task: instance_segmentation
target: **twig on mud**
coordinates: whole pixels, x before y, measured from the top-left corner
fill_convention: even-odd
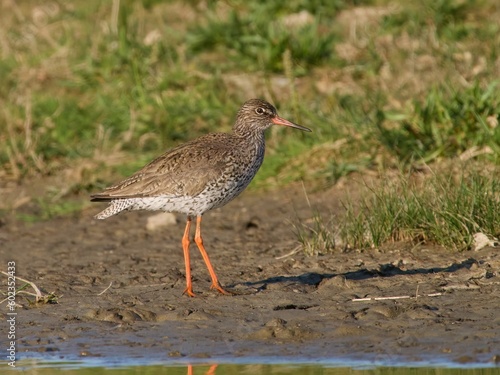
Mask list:
[[[302,247],[298,246],[295,248],[290,252],[281,256],[275,257],[276,260],[279,260],[293,255],[297,253],[302,249],[300,248]]]
[[[350,301],[354,302],[369,301],[388,300],[405,299],[423,297],[433,297],[440,296],[443,294],[441,293],[431,293],[433,294],[421,295],[417,295],[413,297],[411,296],[399,296],[379,297],[355,298]]]
[[[103,294],[112,286],[113,282],[111,281],[108,287],[106,288],[101,292],[96,295],[99,296]]]
[[[35,290],[35,293],[23,292],[24,293],[35,296],[36,300],[35,301],[37,302],[44,299],[43,295],[39,289],[34,283],[17,276],[14,277],[16,278],[14,279],[19,280],[28,284]],[[9,277],[12,276],[7,273],[3,271],[0,271],[3,274]],[[21,293],[23,291],[21,291],[17,293]]]

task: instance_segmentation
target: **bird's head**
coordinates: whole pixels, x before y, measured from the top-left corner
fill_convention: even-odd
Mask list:
[[[307,128],[289,121],[278,116],[276,109],[272,104],[260,99],[251,99],[245,102],[238,112],[235,124],[233,129],[238,134],[257,133],[261,133],[273,125],[282,125],[310,132],[311,130]]]

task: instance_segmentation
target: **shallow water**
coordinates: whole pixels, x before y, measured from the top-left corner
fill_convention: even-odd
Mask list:
[[[115,363],[108,363],[104,365],[105,361],[79,362],[40,362],[36,360],[23,360],[16,363],[16,369],[26,374],[47,375],[51,374],[80,375],[100,374],[121,375],[143,374],[152,375],[166,374],[173,375],[216,375],[251,374],[330,375],[391,375],[395,374],[418,375],[500,375],[500,368],[495,363],[459,365],[455,363],[443,363],[429,367],[417,365],[380,366],[366,362],[354,362],[349,364],[321,363],[292,364],[280,363],[234,363],[218,364],[214,363],[200,364],[148,365],[136,365],[125,366]]]

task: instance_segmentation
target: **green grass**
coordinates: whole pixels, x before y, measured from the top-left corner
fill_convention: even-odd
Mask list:
[[[446,176],[438,175],[419,183],[413,184],[404,177],[394,186],[386,186],[375,190],[373,195],[363,201],[360,214],[349,211],[347,220],[349,224],[342,230],[343,236],[354,247],[379,246],[388,241],[397,241],[410,240],[418,242],[432,242],[450,248],[462,250],[471,247],[474,233],[481,232],[489,236],[497,235],[500,230],[499,224],[500,214],[500,184],[495,177],[476,174],[470,176],[458,175]]]
[[[36,199],[35,203],[37,208],[37,212],[31,213],[18,213],[16,216],[17,219],[22,221],[31,223],[40,221],[49,220],[57,217],[73,215],[81,211],[86,204],[80,201],[58,200],[56,201],[45,198]]]
[[[403,30],[417,36],[420,31],[430,25],[434,28],[437,35],[441,38],[453,41],[457,41],[462,39],[474,32],[474,26],[469,21],[471,14],[476,14],[478,5],[483,9],[492,3],[485,1],[466,0],[464,1],[450,0],[426,0],[410,4],[397,14],[384,19],[384,27],[393,31],[399,31]]]
[[[237,108],[249,96],[269,96],[284,114],[313,128],[315,133],[306,138],[292,134],[280,135],[279,142],[270,139],[269,156],[259,181],[270,179],[298,158],[308,161],[308,150],[345,138],[360,147],[341,150],[324,163],[313,167],[309,179],[325,178],[333,182],[346,174],[377,164],[373,150],[383,147],[399,161],[432,160],[438,157],[453,157],[473,147],[493,149],[484,157],[497,162],[498,127],[491,125],[498,121],[499,86],[493,83],[498,52],[498,25],[492,21],[500,11],[491,0],[477,3],[448,0],[407,5],[403,2],[299,1],[277,4],[254,1],[226,4],[206,3],[207,9],[196,3],[119,1],[118,17],[113,17],[113,4],[93,1],[78,5],[45,6],[27,2],[11,5],[20,16],[2,15],[7,47],[1,61],[3,120],[0,124],[0,162],[6,174],[18,178],[55,173],[83,159],[95,159],[95,154],[121,152],[146,154],[150,159],[167,148],[210,131],[228,131]],[[447,35],[459,32],[441,30],[451,26],[470,30],[456,45]],[[348,12],[365,11],[369,29]],[[356,35],[338,20],[350,19],[357,29]],[[293,19],[302,11],[307,15],[301,22]],[[350,54],[338,53],[347,45],[354,51]],[[102,128],[106,134],[106,142],[98,142]],[[391,68],[388,77],[380,77],[387,65]],[[226,77],[240,75],[233,85]],[[301,173],[283,180],[303,178]],[[331,89],[340,81],[342,90]],[[379,16],[369,9],[382,9]],[[318,83],[326,90],[318,92]]]
[[[461,172],[435,174],[430,178],[412,179],[405,175],[377,186],[365,186],[361,200],[348,199],[344,204],[345,211],[335,218],[326,221],[317,212],[313,216],[312,225],[296,225],[296,231],[305,251],[310,254],[331,252],[336,250],[351,249],[378,248],[390,242],[409,241],[416,243],[431,243],[455,250],[464,250],[472,247],[474,233],[482,233],[491,238],[500,234],[500,182],[496,176],[475,170],[467,173]]]
[[[498,164],[500,153],[500,128],[498,124],[498,115],[500,111],[500,97],[499,82],[495,81],[483,88],[476,82],[461,91],[457,91],[441,85],[439,88],[433,87],[423,101],[415,101],[410,114],[397,116],[380,112],[377,123],[381,143],[400,160],[413,162],[416,160],[428,163],[440,158],[451,158],[464,153],[472,149],[482,150],[488,159]]]
[[[208,12],[206,22],[195,26],[191,29],[187,39],[190,52],[194,54],[204,51],[217,50],[230,59],[224,61],[216,60],[216,64],[227,64],[229,68],[241,69],[243,66],[251,71],[261,69],[273,72],[279,72],[284,70],[282,57],[285,51],[289,50],[296,64],[302,67],[303,74],[311,66],[318,65],[331,59],[333,55],[333,42],[335,38],[334,32],[321,30],[322,22],[322,15],[303,25],[287,25],[284,17],[296,8],[291,4],[268,3],[262,2],[247,2],[248,10],[242,1],[239,5],[230,10],[225,18],[221,19],[215,11]]]
[[[269,133],[266,159],[251,188],[271,187],[301,180],[315,185],[333,184],[354,172],[390,170],[403,166],[405,172],[454,159],[475,160],[497,168],[500,162],[500,85],[497,80],[500,57],[500,8],[495,0],[446,0],[414,2],[399,0],[295,0],[287,2],[239,1],[234,2],[129,0],[102,2],[93,0],[79,3],[11,2],[0,16],[1,47],[0,70],[0,179],[22,183],[69,175],[64,191],[54,203],[53,192],[38,192],[32,202],[40,209],[35,217],[45,219],[79,210],[64,201],[76,193],[88,193],[131,173],[168,148],[208,132],[229,131],[238,107],[250,97],[265,97],[274,103],[282,116],[314,129],[312,134],[304,134],[288,129],[272,129]],[[0,209],[9,212],[6,203]]]

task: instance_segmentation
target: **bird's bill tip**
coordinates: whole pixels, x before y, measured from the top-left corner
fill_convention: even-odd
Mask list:
[[[282,118],[278,116],[275,116],[272,120],[273,123],[277,125],[289,126],[290,127],[298,129],[304,131],[311,132],[311,130],[310,129],[300,125],[294,123]]]

